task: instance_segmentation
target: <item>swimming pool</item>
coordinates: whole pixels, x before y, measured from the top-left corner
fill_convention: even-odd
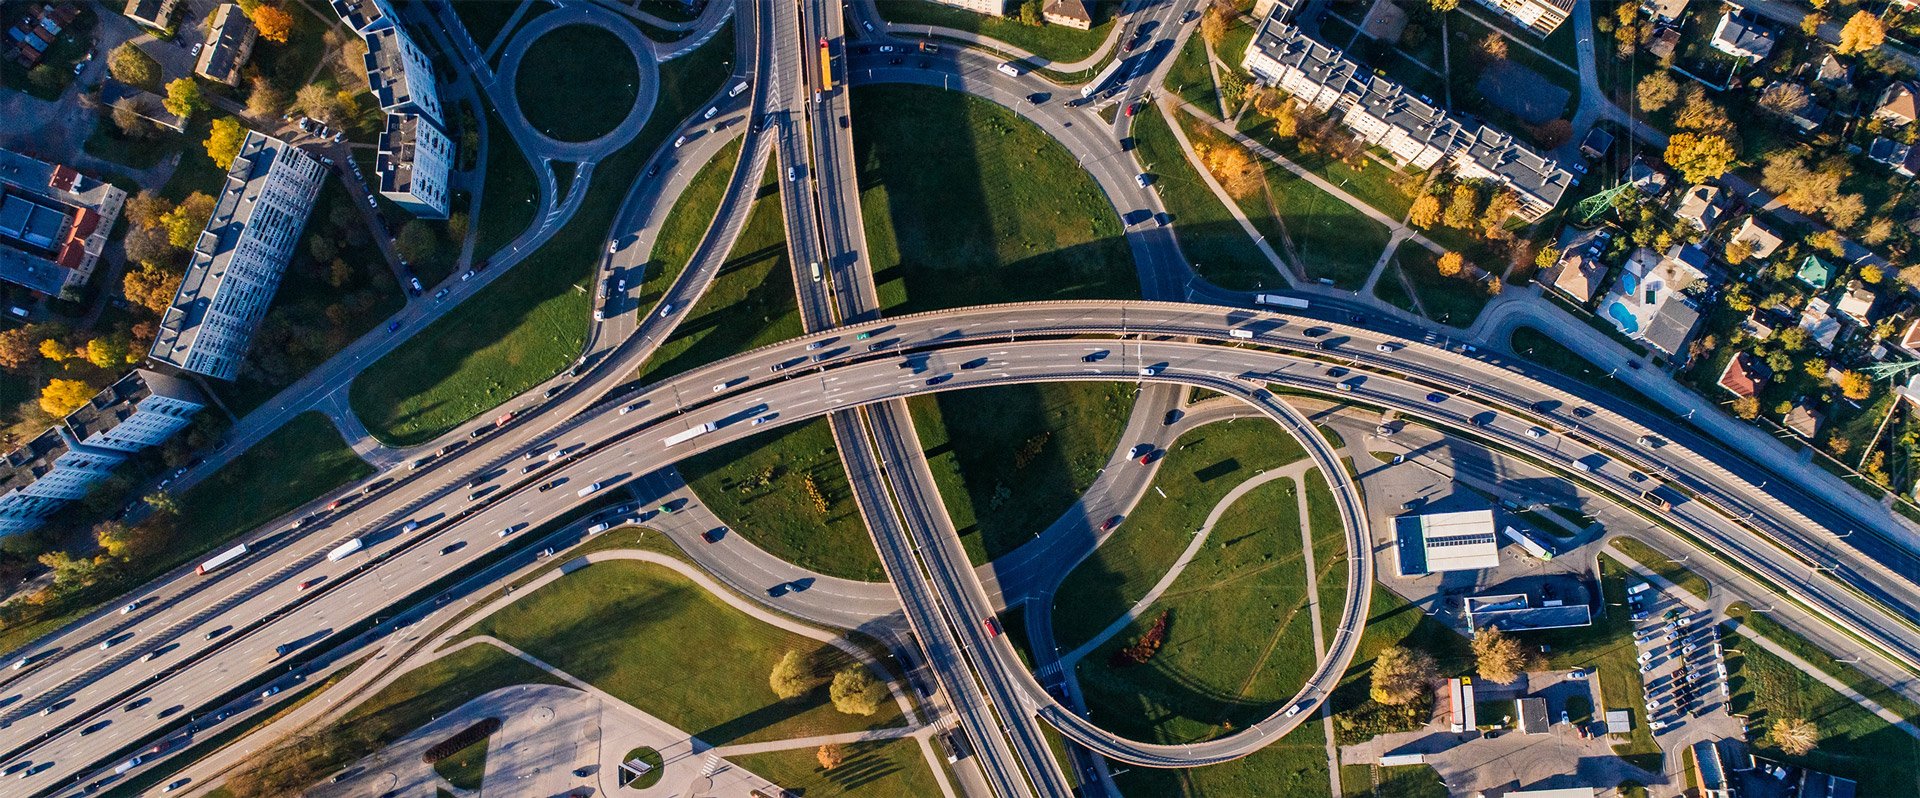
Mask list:
[[[1636,316],[1619,300],[1615,300],[1608,305],[1607,310],[1608,315],[1613,318],[1622,331],[1630,335],[1637,333],[1639,328],[1639,324]]]

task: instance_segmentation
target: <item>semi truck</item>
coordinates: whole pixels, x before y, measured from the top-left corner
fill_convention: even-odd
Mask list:
[[[196,574],[204,575],[234,562],[248,553],[248,547],[244,543],[235,546],[205,561],[196,568]]]
[[[715,422],[708,422],[699,426],[668,436],[664,441],[664,445],[670,447],[683,443],[699,436],[716,430],[719,425]]]
[[[1503,531],[1505,536],[1537,559],[1544,561],[1552,560],[1554,556],[1552,550],[1543,545],[1527,532],[1512,526],[1506,526]]]
[[[1254,299],[1256,305],[1264,306],[1283,307],[1303,310],[1310,307],[1309,300],[1273,294],[1257,294]]]
[[[337,562],[359,551],[364,548],[364,542],[362,538],[356,537],[331,550],[327,555],[327,560]]]

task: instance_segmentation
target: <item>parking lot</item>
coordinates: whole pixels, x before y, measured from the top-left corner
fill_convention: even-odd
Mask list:
[[[1692,725],[1705,725],[1712,730],[1699,735],[1687,734],[1686,738],[1708,738],[1738,731],[1737,721],[1726,714],[1727,704],[1726,670],[1713,620],[1708,613],[1687,608],[1645,582],[1635,582],[1628,598],[1640,671],[1646,690],[1646,711],[1650,729],[1657,735],[1675,734]]]

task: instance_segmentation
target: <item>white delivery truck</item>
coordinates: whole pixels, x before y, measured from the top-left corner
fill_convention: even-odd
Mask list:
[[[327,554],[327,560],[336,562],[342,560],[364,548],[363,538],[355,537],[336,547]]]
[[[1309,300],[1273,294],[1257,294],[1254,299],[1256,305],[1283,307],[1303,310],[1310,307]]]

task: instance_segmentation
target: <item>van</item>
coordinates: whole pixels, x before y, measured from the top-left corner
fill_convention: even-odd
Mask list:
[[[610,524],[602,522],[603,523],[597,523],[589,527],[587,531],[587,535],[593,535],[605,531],[610,528]]]
[[[1003,62],[997,66],[997,70],[1002,73],[1011,77],[1018,77],[1022,75],[1022,70],[1012,62]]]
[[[1594,467],[1589,463],[1585,461],[1576,460],[1573,464],[1576,468],[1584,472],[1591,473],[1594,471]]]
[[[1159,370],[1157,367],[1147,366],[1139,369],[1139,376],[1156,376]]]
[[[728,97],[736,97],[747,90],[749,86],[748,81],[742,80],[730,89]]]
[[[1236,339],[1249,340],[1255,337],[1254,333],[1250,330],[1244,329],[1234,329],[1229,331],[1230,336]]]
[[[1150,177],[1145,173],[1140,173],[1136,175],[1136,183],[1139,188],[1146,188],[1150,183]]]
[[[577,496],[581,497],[585,497],[599,490],[603,484],[599,482],[595,482],[581,489],[577,492]]]
[[[1532,427],[1527,431],[1528,437],[1536,439],[1540,439],[1546,437],[1547,431],[1539,427]]]
[[[810,269],[811,277],[814,282],[820,282],[822,278],[822,273],[820,265],[818,262],[810,262]]]
[[[1346,392],[1352,392],[1354,389],[1354,384],[1350,381],[1343,381],[1337,384],[1337,389]]]

